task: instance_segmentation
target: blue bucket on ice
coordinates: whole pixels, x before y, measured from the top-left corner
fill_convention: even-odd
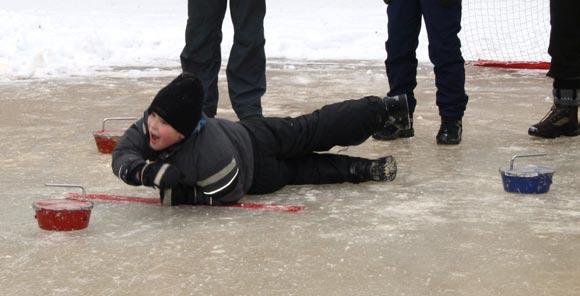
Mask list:
[[[527,155],[516,155],[511,159],[509,168],[500,169],[503,186],[505,191],[510,192],[518,193],[539,194],[548,192],[552,183],[554,169],[544,166],[530,165],[514,168],[514,162],[516,158],[526,157],[543,156],[547,154],[529,154]]]

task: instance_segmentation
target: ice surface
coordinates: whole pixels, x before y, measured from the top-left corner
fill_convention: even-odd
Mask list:
[[[112,175],[109,155],[98,154],[92,132],[100,128],[103,117],[141,115],[158,89],[179,73],[179,67],[167,68],[165,74],[137,78],[126,75],[131,69],[116,75],[0,83],[0,145],[2,174],[0,180],[0,284],[2,295],[422,295],[576,295],[580,288],[580,138],[534,139],[526,135],[527,127],[540,119],[551,105],[543,99],[551,93],[551,81],[541,72],[467,68],[467,86],[470,100],[464,122],[463,142],[459,146],[445,147],[434,144],[439,120],[434,98],[433,74],[429,65],[422,64],[419,68],[414,139],[385,142],[371,140],[339,153],[371,157],[393,154],[400,168],[395,182],[288,187],[274,194],[245,198],[253,202],[306,205],[306,209],[298,213],[265,212],[227,208],[187,207],[166,208],[152,205],[95,202],[88,229],[74,232],[50,232],[39,229],[30,206],[34,200],[61,197],[72,189],[46,188],[43,183],[68,183],[84,185],[88,193],[104,193],[147,197],[155,195],[151,189],[127,186]],[[331,102],[372,94],[383,95],[388,88],[381,61],[344,61],[336,62],[271,60],[268,65],[268,91],[263,100],[266,115],[299,115]],[[557,170],[550,192],[538,196],[504,193],[498,171],[514,154],[544,151],[548,155],[536,161]],[[218,115],[233,119],[222,74],[220,86],[221,97]]]

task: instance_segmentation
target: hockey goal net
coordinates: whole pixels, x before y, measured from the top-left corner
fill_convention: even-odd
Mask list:
[[[466,60],[480,66],[487,66],[509,68],[548,69],[550,57],[547,53],[550,29],[549,0],[463,0],[462,30],[460,36],[462,43],[462,51]]]

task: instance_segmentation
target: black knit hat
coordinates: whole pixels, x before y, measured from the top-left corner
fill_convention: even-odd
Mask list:
[[[153,100],[147,111],[150,113],[155,112],[160,116],[176,130],[187,137],[194,131],[201,117],[204,94],[201,82],[197,77],[189,74],[181,74],[170,83],[159,91]]]

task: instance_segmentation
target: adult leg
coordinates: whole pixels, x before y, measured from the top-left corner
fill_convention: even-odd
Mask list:
[[[226,74],[227,72],[228,85],[230,98],[233,108],[240,119],[249,117],[262,115],[261,98],[266,90],[266,78],[265,74],[266,60],[264,47],[265,43],[263,23],[266,11],[265,0],[230,0],[230,8],[232,20],[234,28],[234,41],[230,53]]]
[[[580,2],[575,0],[550,1],[551,25],[549,52],[552,58],[551,65],[548,75],[554,78],[553,90],[554,104],[546,116],[538,123],[529,128],[528,134],[545,138],[554,138],[562,135],[569,136],[575,136],[580,135],[580,127],[578,123],[578,107],[580,103],[580,33],[577,29],[580,25]]]
[[[205,97],[203,107],[203,111],[207,116],[212,117],[216,116],[219,95],[218,90],[218,75],[221,64],[221,53],[220,44],[222,40],[222,33],[221,28],[226,9],[226,0],[188,0],[188,17],[185,35],[186,44],[180,56],[183,73],[184,72],[194,73],[201,81],[205,91]]]
[[[429,55],[434,67],[437,91],[436,96],[436,102],[439,109],[439,113],[441,117],[462,118],[467,104],[468,98],[465,92],[465,75],[464,60],[461,53],[461,44],[458,34],[461,29],[461,14],[462,6],[460,0],[445,1],[439,0],[421,0],[422,11],[425,19],[426,28],[428,33],[429,47]]]
[[[387,76],[390,88],[388,95],[391,96],[407,94],[409,99],[409,105],[411,112],[415,109],[416,101],[413,95],[413,92],[417,84],[416,78],[418,62],[416,56],[416,50],[418,46],[418,39],[421,28],[421,12],[419,0],[394,0],[387,6],[388,30],[388,38],[385,44],[387,54],[387,58],[385,62]]]
[[[388,39],[385,44],[387,55],[385,62],[386,70],[390,88],[387,96],[395,98],[405,96],[408,103],[410,125],[406,128],[401,128],[391,124],[386,124],[382,129],[377,131],[373,134],[373,138],[386,141],[401,138],[408,138],[414,136],[413,121],[413,115],[416,104],[416,100],[414,96],[414,89],[417,85],[416,78],[417,65],[416,52],[421,25],[421,16],[419,0],[391,0],[385,1],[389,6],[387,7],[388,27]]]
[[[547,76],[562,80],[580,80],[580,32],[578,29],[580,26],[580,1],[572,0],[560,0],[556,1],[550,0],[551,27],[550,42],[548,51],[551,56],[551,67]]]
[[[434,65],[435,83],[437,88],[436,101],[441,119],[441,125],[436,138],[438,144],[460,144],[462,135],[462,118],[469,98],[465,93],[465,75],[464,60],[461,53],[461,45],[458,35],[461,28],[461,0],[421,0],[422,8],[429,40],[429,56]]]

